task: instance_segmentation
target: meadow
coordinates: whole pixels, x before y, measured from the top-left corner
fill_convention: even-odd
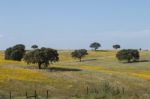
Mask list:
[[[82,62],[74,59],[70,56],[71,51],[67,50],[63,50],[59,51],[60,57],[60,61],[56,63],[52,64],[46,69],[39,70],[37,66],[38,65],[28,64],[22,61],[20,62],[16,61],[4,60],[4,53],[2,50],[0,53],[0,99],[7,99],[11,90],[16,97],[12,99],[24,99],[25,93],[27,90],[29,94],[33,94],[35,89],[39,95],[40,99],[44,99],[45,94],[48,89],[50,94],[51,99],[150,99],[150,51],[141,51],[140,53],[141,59],[140,57],[140,62],[133,63],[129,63],[119,62],[115,56],[118,51],[112,50],[88,51],[89,54],[84,58]]]

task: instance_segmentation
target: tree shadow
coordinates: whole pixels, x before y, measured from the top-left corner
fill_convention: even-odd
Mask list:
[[[150,62],[150,60],[140,60],[137,62]]]
[[[146,62],[150,62],[150,60],[138,60],[140,61],[137,61],[125,62],[122,63],[139,63]]]
[[[84,59],[86,60],[82,60],[82,62],[91,61],[96,61],[98,59]]]
[[[110,50],[94,50],[92,51],[99,52],[110,52]]]
[[[45,69],[49,72],[61,72],[74,71],[83,71],[81,69],[69,68],[56,67],[49,67],[51,68],[47,68]]]
[[[81,71],[83,70],[74,68],[70,68],[56,67],[44,67],[40,69],[36,66],[28,66],[24,67],[24,69],[37,70],[39,70],[51,72],[61,72],[74,71]]]

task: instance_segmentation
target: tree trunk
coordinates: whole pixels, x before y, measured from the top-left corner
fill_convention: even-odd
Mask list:
[[[82,61],[80,57],[79,59],[80,63]]]
[[[128,61],[129,64],[131,62],[129,58]]]
[[[38,63],[38,66],[40,70],[41,68],[41,63]]]
[[[47,61],[45,64],[45,68],[47,68],[49,64]]]

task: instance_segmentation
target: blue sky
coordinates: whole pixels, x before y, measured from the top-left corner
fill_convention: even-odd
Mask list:
[[[1,0],[0,3],[0,49],[5,49],[10,46],[21,43],[26,45],[29,49],[31,45],[36,44],[42,47],[42,46],[54,48],[59,49],[72,49],[89,48],[89,44],[95,41],[101,43],[103,49],[111,49],[113,44],[120,44],[124,48],[137,48],[150,49],[150,45],[146,43],[150,41],[150,5],[149,7],[150,1],[148,0]]]

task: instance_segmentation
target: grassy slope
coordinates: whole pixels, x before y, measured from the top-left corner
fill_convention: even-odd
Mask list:
[[[113,86],[117,86],[125,88],[125,92],[129,93],[130,94],[140,94],[135,98],[139,97],[140,98],[150,98],[150,62],[143,62],[127,64],[128,63],[121,63],[117,61],[115,57],[116,51],[99,51],[95,52],[93,51],[89,51],[89,56],[85,57],[83,62],[79,62],[75,60],[70,57],[70,51],[60,51],[60,62],[51,65],[51,67],[55,67],[53,71],[47,70],[39,70],[35,69],[37,65],[28,65],[23,62],[19,62],[9,61],[3,60],[3,54],[1,51],[0,56],[0,94],[6,95],[10,92],[8,91],[13,91],[13,94],[18,95],[24,95],[27,90],[29,93],[33,93],[35,89],[36,90],[42,95],[44,95],[46,90],[50,91],[52,97],[71,97],[75,95],[84,95],[86,92],[86,87],[88,86],[90,90],[98,88],[102,82],[106,81],[110,82]],[[149,60],[150,58],[150,52],[141,52],[141,60]],[[80,71],[76,71],[76,69],[82,70]]]

